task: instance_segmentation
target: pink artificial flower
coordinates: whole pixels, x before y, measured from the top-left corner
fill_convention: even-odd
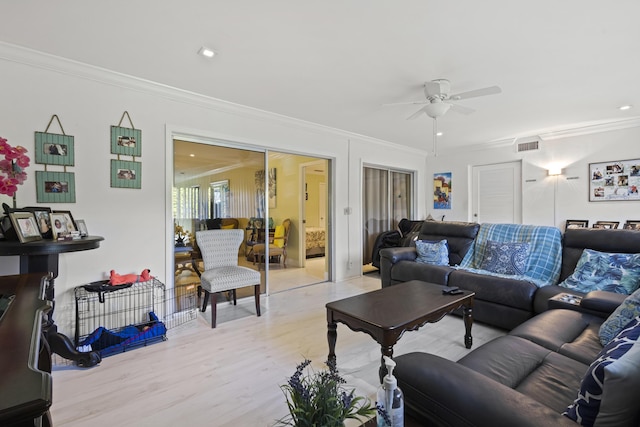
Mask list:
[[[30,159],[29,157],[25,155],[22,155],[16,159],[16,163],[19,167],[23,168],[28,167],[30,163]]]

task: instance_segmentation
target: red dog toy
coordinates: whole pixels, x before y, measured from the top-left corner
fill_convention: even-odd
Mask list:
[[[110,285],[117,285],[131,283],[144,282],[150,280],[151,278],[149,269],[144,269],[140,275],[133,274],[121,275],[117,274],[114,270],[111,270],[110,275]]]

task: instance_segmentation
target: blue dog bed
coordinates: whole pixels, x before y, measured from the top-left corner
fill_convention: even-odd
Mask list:
[[[122,353],[134,347],[141,346],[145,346],[154,342],[165,340],[167,328],[164,323],[160,321],[154,312],[149,312],[149,322],[137,325],[130,325],[114,330],[110,330],[103,327],[98,328],[79,343],[78,347],[84,351],[96,351],[103,357],[118,353]]]

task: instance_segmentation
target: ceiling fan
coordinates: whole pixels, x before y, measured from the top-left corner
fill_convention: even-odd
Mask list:
[[[489,95],[498,94],[502,92],[501,88],[497,86],[493,86],[455,94],[450,94],[450,84],[449,80],[443,79],[437,79],[425,83],[423,87],[426,100],[385,104],[386,105],[425,105],[406,119],[409,120],[415,119],[424,113],[428,116],[434,119],[433,134],[433,155],[437,157],[437,119],[442,116],[450,110],[465,114],[470,114],[476,111],[470,108],[461,106],[451,102],[477,97]]]
[[[425,83],[423,87],[426,100],[415,101],[386,104],[385,105],[426,105],[406,119],[410,120],[416,118],[424,113],[430,117],[436,119],[444,115],[447,111],[452,110],[464,114],[472,114],[475,110],[451,102],[477,97],[501,93],[501,88],[497,86],[493,86],[455,94],[450,94],[450,82],[445,79],[437,79]]]

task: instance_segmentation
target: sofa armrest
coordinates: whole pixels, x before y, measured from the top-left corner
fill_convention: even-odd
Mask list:
[[[397,366],[394,372],[398,380],[398,384],[404,394],[406,412],[424,425],[467,426],[492,426],[506,425],[529,426],[577,426],[574,422],[559,413],[521,393],[491,379],[467,367],[431,354],[423,353],[411,353],[395,357]]]
[[[628,295],[604,291],[591,291],[584,296],[581,301],[580,307],[588,310],[603,313],[609,315],[621,304]]]
[[[415,261],[417,254],[415,247],[399,247],[395,248],[385,248],[380,250],[380,271],[382,287],[390,286],[392,284],[391,271],[394,265],[398,262],[404,260]]]

